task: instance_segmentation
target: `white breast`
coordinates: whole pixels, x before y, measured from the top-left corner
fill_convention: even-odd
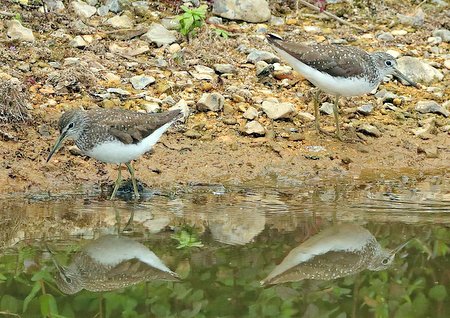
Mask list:
[[[102,143],[89,151],[86,151],[86,155],[106,163],[113,163],[117,164],[129,162],[138,158],[153,147],[163,134],[170,126],[174,121],[167,123],[156,130],[153,133],[136,144],[125,144],[117,140]]]
[[[334,95],[347,96],[356,96],[368,93],[372,91],[376,87],[378,83],[374,84],[364,79],[358,78],[348,79],[350,78],[335,78],[329,74],[323,73],[303,63],[286,52],[278,48],[274,47],[274,48],[280,56],[283,59],[295,70],[324,92]]]

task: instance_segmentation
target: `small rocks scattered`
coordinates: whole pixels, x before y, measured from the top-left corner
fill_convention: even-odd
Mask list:
[[[429,64],[417,58],[412,57],[408,56],[404,56],[397,60],[398,65],[398,69],[406,76],[412,80],[418,82],[429,84],[435,81],[440,81],[445,77],[442,73]],[[409,85],[410,84],[402,80],[402,84]]]
[[[173,43],[177,41],[175,34],[171,31],[167,30],[163,25],[156,23],[152,23],[152,24],[147,32],[140,38],[146,41],[155,43],[158,46],[168,45]]]
[[[134,89],[140,90],[143,89],[150,84],[154,83],[156,81],[154,77],[150,76],[142,75],[138,75],[140,76],[135,76],[129,79]]]
[[[412,131],[413,134],[418,137],[425,140],[432,138],[432,134],[433,135],[437,133],[436,124],[436,119],[434,118],[428,118],[420,123],[421,127]]]
[[[328,115],[333,115],[334,113],[334,106],[333,104],[328,102],[324,102],[319,109],[321,113]]]
[[[247,58],[247,62],[249,62],[253,64],[255,64],[260,61],[264,61],[264,62],[272,64],[278,62],[280,62],[280,60],[277,56],[272,53],[267,51],[253,50],[248,54]]]
[[[268,1],[264,0],[215,0],[213,4],[213,9],[212,13],[227,19],[234,20],[240,20],[248,22],[256,23],[268,21],[271,16],[271,12],[269,6]]]
[[[394,39],[394,37],[392,33],[388,32],[383,32],[377,35],[377,39],[383,41],[387,42],[395,40]]]
[[[441,115],[449,118],[450,112],[444,108],[436,102],[431,100],[429,101],[421,101],[417,102],[415,109],[417,111],[424,114],[427,113],[433,113]]]
[[[280,103],[276,100],[265,100],[267,101],[263,101],[261,108],[266,114],[269,118],[274,120],[281,119],[291,119],[296,113],[294,105],[291,103],[286,102],[284,103]]]
[[[382,135],[381,131],[376,127],[372,125],[365,123],[364,123],[357,127],[357,131],[363,133],[363,134],[375,137],[381,137]]]
[[[244,132],[248,135],[253,135],[264,136],[266,132],[264,127],[257,121],[254,120],[247,123],[244,128]]]
[[[7,25],[8,25],[7,35],[9,39],[13,40],[29,42],[34,42],[35,40],[32,30],[21,25],[20,21],[13,19],[15,20],[12,20],[8,21]]]
[[[219,93],[213,92],[215,93],[204,93],[201,97],[197,103],[197,109],[200,111],[212,111],[217,112],[222,110],[224,105],[224,97]]]

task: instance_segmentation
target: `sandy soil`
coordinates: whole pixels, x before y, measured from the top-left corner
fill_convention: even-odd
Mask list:
[[[254,95],[250,100],[227,98],[224,112],[215,113],[194,112],[183,126],[171,129],[149,155],[145,155],[135,163],[137,178],[148,186],[158,188],[171,188],[183,185],[202,183],[240,184],[263,177],[305,182],[313,178],[332,179],[337,177],[360,178],[384,178],[405,175],[435,174],[450,175],[450,133],[438,128],[450,124],[449,119],[433,114],[416,114],[414,107],[417,101],[429,99],[442,103],[449,99],[449,72],[444,67],[445,79],[435,85],[445,91],[439,99],[425,88],[419,90],[396,83],[382,84],[380,88],[407,97],[400,106],[402,110],[411,112],[413,116],[401,119],[396,112],[384,112],[379,104],[369,116],[358,115],[354,108],[368,102],[376,103],[374,96],[363,96],[342,101],[341,112],[344,133],[347,139],[357,139],[357,142],[341,142],[330,136],[316,133],[312,124],[302,122],[297,118],[292,121],[272,121],[263,115],[259,120],[268,132],[265,137],[246,136],[242,131],[246,121],[242,116],[242,110],[267,97],[275,97],[284,102],[293,102],[297,110],[312,113],[311,86],[304,80],[295,75],[289,79],[291,85],[284,87],[275,81],[271,87],[257,81],[254,66],[245,61],[246,55],[235,50],[245,34],[230,39],[223,51],[223,40],[200,35],[201,42],[181,43],[186,50],[186,63],[172,66],[167,70],[153,70],[161,79],[161,85],[149,88],[149,92],[160,98],[168,95],[158,90],[178,71],[188,69],[197,64],[230,63],[238,66],[239,74],[210,84],[195,80],[191,85],[178,85],[172,96],[177,100],[184,98],[192,108],[203,92],[216,91],[225,95],[228,87],[232,85],[247,89]],[[61,94],[49,89],[46,72],[49,61],[75,56],[94,62],[100,62],[107,70],[125,77],[146,72],[146,60],[167,51],[154,48],[155,53],[139,59],[139,65],[129,70],[123,66],[131,60],[118,57],[104,59],[106,49],[112,40],[105,38],[90,49],[84,51],[70,47],[56,39],[50,44],[47,38],[49,30],[43,30],[35,46],[15,44],[16,53],[4,48],[2,72],[21,79],[30,95],[32,121],[24,124],[1,124],[0,129],[0,196],[48,192],[61,193],[80,187],[89,192],[99,185],[114,183],[118,167],[101,163],[83,156],[70,154],[68,142],[49,162],[45,163],[50,149],[57,137],[57,122],[62,110],[82,105],[88,108],[107,105],[87,93],[92,86],[99,88],[112,87],[112,83],[104,80],[96,82],[89,78],[81,79],[81,92]],[[421,57],[429,48],[425,41],[435,27],[445,26],[436,20],[428,20],[422,29],[409,32],[407,38],[399,41],[408,43],[405,51],[416,49]],[[414,135],[411,130],[419,128],[420,122],[431,117],[437,118],[437,130],[425,140]],[[303,21],[284,26],[285,30],[299,28],[303,25],[318,23],[329,37],[329,30],[337,27],[336,22],[319,20],[309,17]],[[353,127],[355,122],[374,124],[383,134],[379,138],[357,135]],[[398,49],[397,42],[385,45],[358,38],[355,44],[367,49]],[[348,27],[339,27],[336,36],[355,38],[354,31]],[[330,131],[334,130],[334,123],[331,116],[320,116],[323,127]],[[122,102],[122,108],[140,109],[138,100]],[[246,44],[267,49],[259,38],[251,37]],[[25,63],[31,64],[31,69],[20,72],[14,66]],[[370,32],[374,34],[381,30],[390,31],[390,25],[382,24]],[[449,43],[440,43],[441,49],[448,52]],[[37,22],[27,20],[31,27],[37,28]],[[310,36],[318,41],[324,36],[320,34]],[[309,146],[322,146],[322,150],[317,152]],[[64,17],[58,16],[53,22],[59,24]],[[187,134],[186,131],[197,131],[198,135]],[[438,14],[430,8],[427,15]],[[409,27],[395,26],[399,29],[412,29]],[[203,55],[200,47],[208,50]],[[216,48],[208,41],[215,41]],[[125,88],[132,91],[129,83]],[[381,23],[389,21],[387,16]],[[366,18],[362,15],[360,23]]]

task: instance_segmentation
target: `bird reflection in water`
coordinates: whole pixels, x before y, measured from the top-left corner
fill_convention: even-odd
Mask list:
[[[280,283],[297,281],[307,279],[330,280],[354,274],[367,269],[374,271],[379,271],[388,268],[392,263],[396,253],[407,244],[407,242],[392,250],[382,248],[375,238],[367,229],[355,224],[339,224],[326,229],[313,236],[292,250],[272,271],[261,283],[263,285],[276,284]]]
[[[162,280],[175,281],[179,280],[177,274],[169,269],[155,254],[142,244],[131,239],[114,235],[106,235],[88,243],[77,252],[68,266],[63,266],[59,265],[54,261],[59,273],[56,276],[56,284],[61,291],[67,294],[73,294],[85,289],[89,291],[109,291],[130,286],[143,281],[152,280]]]

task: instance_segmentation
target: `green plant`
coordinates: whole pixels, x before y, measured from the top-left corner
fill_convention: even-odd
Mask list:
[[[218,28],[213,28],[214,32],[219,36],[224,38],[227,39],[229,38],[229,33],[225,30]]]
[[[192,233],[192,229],[191,231],[187,229],[184,229],[179,232],[171,236],[171,238],[175,239],[179,244],[177,247],[177,249],[189,248],[194,247],[199,247],[199,248],[204,246],[195,233]]]
[[[177,17],[180,24],[179,28],[179,32],[184,36],[188,37],[195,34],[197,29],[203,26],[206,17],[207,5],[202,5],[197,8],[192,9],[186,6],[180,6],[184,13]]]

